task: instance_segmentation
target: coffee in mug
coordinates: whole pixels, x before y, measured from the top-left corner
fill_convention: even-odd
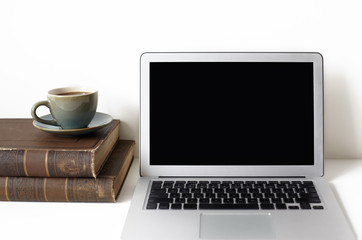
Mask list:
[[[52,125],[60,126],[64,129],[76,129],[83,128],[87,127],[92,120],[96,112],[98,100],[98,91],[94,89],[85,87],[67,87],[65,88],[59,88],[48,91],[47,100],[38,102],[33,105],[31,112],[33,119],[39,122]],[[45,106],[49,108],[52,116],[54,120],[46,120],[41,118],[37,116],[36,111],[39,106]]]
[[[90,93],[88,92],[65,92],[67,93],[62,93],[56,95],[85,95]]]

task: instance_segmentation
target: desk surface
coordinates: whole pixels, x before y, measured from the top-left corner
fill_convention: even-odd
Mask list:
[[[20,202],[0,202],[0,239],[29,239],[46,240],[50,239],[54,240],[61,239],[91,239],[98,240],[102,239],[113,240],[119,240],[126,217],[132,196],[134,188],[138,178],[138,159],[135,159],[116,204],[114,203],[42,203]],[[336,196],[357,238],[362,240],[362,204],[358,197],[362,197],[362,160],[326,160],[325,165],[325,176]]]

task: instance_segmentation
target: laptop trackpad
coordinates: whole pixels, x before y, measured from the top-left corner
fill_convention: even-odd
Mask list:
[[[263,214],[255,213],[257,214],[247,213],[205,213],[201,214],[200,237],[202,239],[275,239],[275,232],[272,223],[271,214]]]

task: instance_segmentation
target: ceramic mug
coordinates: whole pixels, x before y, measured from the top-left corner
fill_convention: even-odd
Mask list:
[[[60,126],[64,129],[76,129],[83,128],[87,127],[92,120],[96,112],[98,100],[98,91],[94,89],[85,87],[67,87],[65,88],[59,88],[48,91],[47,100],[38,102],[33,105],[31,112],[33,119],[41,123],[53,125]],[[36,111],[39,106],[44,106],[48,107],[52,116],[54,120],[46,120],[41,118],[37,116]]]

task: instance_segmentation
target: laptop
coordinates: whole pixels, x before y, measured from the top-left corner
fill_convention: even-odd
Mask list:
[[[123,240],[218,239],[276,239],[280,240],[311,239],[346,240],[355,238],[327,182],[323,178],[323,59],[320,53],[254,53],[144,53],[141,57],[140,162],[140,178],[136,186],[122,235]]]

